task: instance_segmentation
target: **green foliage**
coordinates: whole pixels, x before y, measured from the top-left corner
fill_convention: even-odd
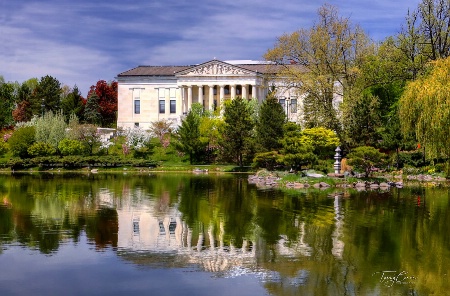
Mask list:
[[[314,171],[319,171],[325,174],[329,173],[334,172],[334,166],[333,168],[334,161],[333,159],[329,159],[325,160],[319,159],[317,162],[312,165],[312,169],[316,170]]]
[[[278,74],[281,79],[286,80],[297,89],[298,93],[308,94],[304,99],[304,105],[303,115],[306,127],[312,127],[323,126],[339,133],[341,128],[338,118],[336,94],[346,95],[356,87],[359,68],[365,56],[373,48],[369,39],[360,28],[351,24],[348,18],[339,17],[336,7],[326,4],[318,9],[318,18],[314,25],[310,28],[298,30],[290,34],[285,34],[279,37],[275,46],[265,54],[265,58],[283,66],[283,70]],[[291,62],[302,66],[300,67],[285,67]]]
[[[245,160],[253,157],[254,141],[254,134],[253,130],[255,125],[253,118],[254,114],[254,110],[248,100],[238,97],[225,103],[223,132],[222,133],[223,137],[221,140],[222,152],[225,159],[234,160],[239,166],[243,166]]]
[[[258,124],[256,126],[257,141],[262,151],[268,151],[277,150],[281,148],[279,141],[283,136],[283,126],[286,121],[286,116],[284,112],[283,107],[279,104],[277,100],[273,95],[269,94],[267,98],[262,104],[260,108],[258,120]]]
[[[97,131],[97,126],[89,124],[84,124],[78,125],[74,123],[70,127],[71,129],[69,135],[69,139],[76,140],[80,141],[83,145],[86,152],[91,156],[95,150],[101,145],[100,139],[100,135]]]
[[[56,153],[56,149],[54,147],[47,143],[41,142],[36,142],[30,146],[27,150],[28,154],[33,157],[46,156],[54,155]]]
[[[46,112],[50,111],[54,112],[58,112],[60,109],[60,105],[61,87],[60,83],[57,79],[48,75],[41,78],[33,93],[31,97],[31,109],[33,115],[41,115]]]
[[[77,86],[75,85],[72,91],[65,96],[61,99],[61,108],[64,115],[67,119],[73,114],[77,116],[79,118],[83,118],[84,108],[83,100],[84,100]]]
[[[82,155],[85,149],[83,145],[79,140],[75,140],[66,138],[59,142],[58,147],[58,148],[62,155]]]
[[[13,156],[17,156],[22,158],[26,158],[30,156],[28,153],[28,149],[35,141],[35,128],[32,126],[26,126],[16,129],[10,138],[9,137],[8,144],[9,146],[13,155]]]
[[[51,111],[46,113],[42,116],[37,118],[35,122],[35,137],[37,142],[45,143],[56,149],[58,146],[59,142],[65,138],[67,125],[65,121],[64,115],[60,112],[54,113]]]
[[[314,127],[316,128],[304,129],[301,133],[301,135],[306,138],[309,143],[310,143],[314,150],[314,154],[321,158],[325,158],[326,159],[333,156],[335,148],[340,145],[340,140],[334,131],[323,127]]]
[[[287,122],[284,127],[284,138],[280,142],[283,147],[281,151],[283,156],[283,163],[290,166],[295,169],[299,170],[304,165],[310,164],[314,162],[317,157],[313,152],[314,148],[308,138],[302,135],[300,126],[292,122]]]
[[[378,167],[384,165],[386,157],[386,154],[380,152],[375,148],[368,146],[362,146],[354,149],[347,155],[348,160],[348,164],[352,166],[357,170],[364,171],[366,177],[370,176],[374,167]]]
[[[14,121],[12,116],[12,112],[14,108],[15,104],[15,98],[14,93],[15,89],[13,83],[4,83],[0,82],[0,129],[13,125]]]
[[[346,139],[350,146],[367,145],[374,145],[378,143],[379,137],[377,130],[381,127],[380,112],[380,101],[378,97],[368,92],[363,92],[361,96],[352,100],[347,100],[345,103],[345,112],[343,117]]]
[[[399,109],[402,131],[404,135],[415,134],[417,140],[422,146],[426,147],[426,153],[428,158],[450,157],[450,137],[447,135],[450,128],[450,114],[449,110],[450,102],[450,57],[445,59],[434,62],[432,69],[428,74],[408,84],[400,100],[400,105]]]
[[[8,144],[1,140],[0,141],[0,157],[7,153],[9,149],[8,148]]]
[[[409,152],[405,151],[403,152],[399,152],[396,159],[399,168],[406,166],[420,167],[425,165],[423,151],[413,151]]]
[[[252,166],[255,168],[264,168],[271,171],[275,169],[275,167],[281,164],[282,156],[276,151],[269,151],[271,152],[256,153],[253,162]]]
[[[84,111],[83,115],[85,122],[96,125],[100,124],[101,120],[101,115],[99,109],[99,98],[96,93],[97,92],[91,92],[90,95],[87,100]]]
[[[177,131],[179,142],[178,146],[179,150],[189,155],[189,160],[191,164],[199,160],[201,155],[205,150],[207,144],[201,141],[200,128],[200,117],[197,112],[196,114],[195,110],[191,110],[183,120],[181,125]]]

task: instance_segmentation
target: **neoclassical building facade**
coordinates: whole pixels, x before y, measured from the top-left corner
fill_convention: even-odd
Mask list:
[[[147,129],[151,123],[162,119],[170,120],[176,125],[181,125],[181,119],[190,109],[193,103],[201,103],[205,109],[214,109],[221,105],[224,100],[232,99],[239,96],[245,98],[255,98],[261,103],[267,96],[269,88],[276,86],[277,91],[276,95],[286,112],[290,120],[297,121],[298,117],[299,103],[294,89],[282,87],[282,83],[275,81],[278,66],[265,62],[241,60],[237,61],[226,61],[212,60],[201,64],[189,66],[140,66],[121,73],[117,76],[118,86],[118,114],[117,127],[128,128],[137,126]]]

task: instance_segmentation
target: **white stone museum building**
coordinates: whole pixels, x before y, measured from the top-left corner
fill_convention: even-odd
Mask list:
[[[161,120],[171,120],[175,126],[180,125],[182,117],[187,114],[193,103],[201,103],[205,109],[213,110],[220,106],[224,100],[240,97],[249,99],[254,97],[261,103],[267,96],[269,89],[276,86],[276,96],[291,121],[297,121],[300,108],[295,89],[283,87],[282,82],[275,80],[278,66],[266,62],[246,60],[228,61],[220,61],[216,59],[196,65],[184,66],[140,66],[121,73],[117,75],[118,87],[118,112],[117,127],[130,128],[136,126],[146,129],[150,127],[150,123]]]

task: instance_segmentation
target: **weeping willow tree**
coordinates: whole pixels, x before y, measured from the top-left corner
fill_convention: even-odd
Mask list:
[[[425,75],[408,84],[400,100],[400,119],[402,131],[404,135],[415,133],[417,141],[426,148],[426,156],[430,158],[444,157],[448,158],[450,154],[450,58],[433,61],[431,70]]]

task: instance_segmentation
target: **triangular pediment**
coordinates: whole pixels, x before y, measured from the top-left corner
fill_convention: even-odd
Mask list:
[[[214,60],[207,62],[176,73],[174,74],[177,76],[238,76],[251,75],[255,75],[258,73],[253,71],[231,64],[217,60]]]

